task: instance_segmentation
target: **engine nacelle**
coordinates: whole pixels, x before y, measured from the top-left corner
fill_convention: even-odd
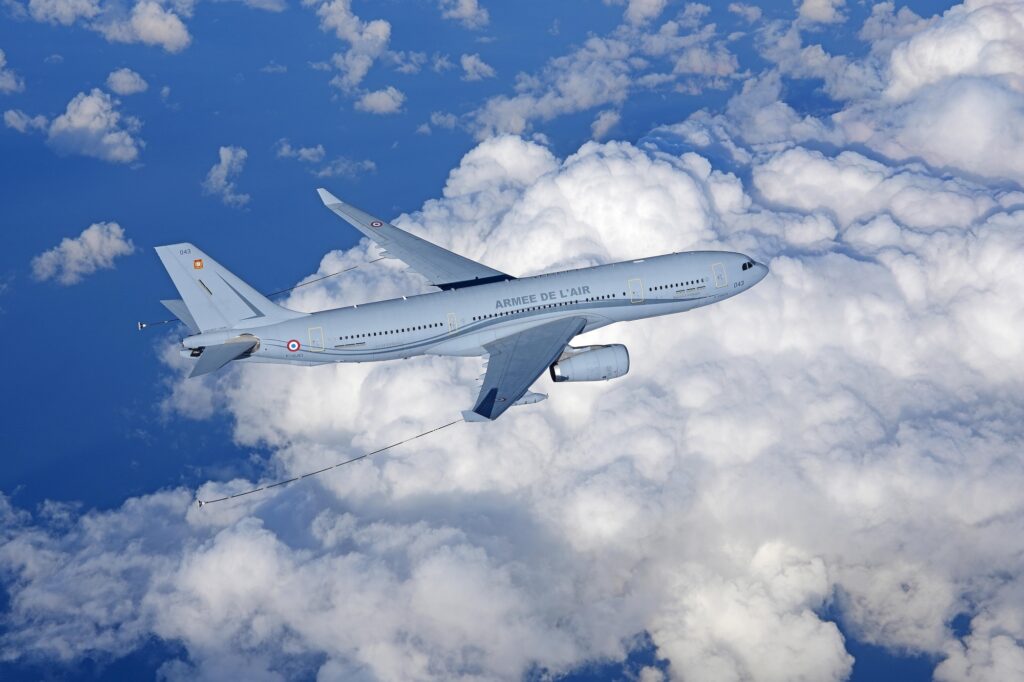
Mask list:
[[[607,380],[624,376],[629,371],[629,356],[626,346],[619,344],[605,346],[593,346],[581,348],[571,348],[556,362],[549,367],[551,379],[556,382]]]

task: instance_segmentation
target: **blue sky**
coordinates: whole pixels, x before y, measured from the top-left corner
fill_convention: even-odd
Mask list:
[[[1019,569],[984,529],[1021,511],[1005,487],[1020,479],[1020,361],[1016,288],[996,290],[990,278],[1020,263],[1021,216],[1019,36],[999,29],[1022,20],[1021,2],[865,3],[831,0],[768,3],[564,2],[85,2],[4,0],[0,8],[0,174],[3,186],[0,321],[13,347],[2,360],[4,443],[0,678],[217,677],[235,663],[262,677],[404,679],[425,659],[422,677],[487,676],[588,680],[715,676],[725,679],[996,679],[1021,660]],[[775,281],[749,301],[704,316],[609,332],[641,356],[627,379],[524,409],[488,435],[463,435],[368,466],[350,479],[279,496],[202,522],[188,504],[197,489],[225,490],[334,461],[446,420],[440,406],[468,395],[469,365],[432,360],[411,366],[266,373],[242,368],[189,385],[174,359],[175,325],[136,331],[135,322],[165,319],[159,300],[174,293],[151,247],[192,240],[260,291],[274,291],[373,257],[373,250],[319,204],[317,186],[505,270],[528,272],[687,248],[728,248],[756,254],[772,264]],[[191,582],[190,566],[244,562],[248,546],[266,549],[285,583],[322,562],[358,563],[348,577],[390,606],[377,635],[351,636],[353,613],[324,613],[324,632],[349,632],[332,646],[293,624],[305,614],[216,613],[239,629],[212,644],[153,613],[163,594],[217,611],[219,582]],[[302,291],[285,302],[305,310],[429,288],[413,276],[382,264]],[[506,608],[473,633],[470,605],[425,604],[415,581],[431,578]],[[126,593],[127,607],[91,609],[76,579],[104,594]],[[135,577],[89,567],[99,556],[144,566]],[[1002,586],[956,555],[974,555],[1010,575]],[[100,223],[104,239],[83,257],[84,230]],[[357,528],[335,546],[323,539],[329,524]],[[645,532],[631,536],[617,521],[643,517]],[[131,24],[142,9],[160,13],[164,22]],[[273,588],[257,585],[240,602],[263,600]],[[71,117],[75,99],[103,110]],[[145,89],[115,86],[119,69]],[[962,262],[941,278],[930,263]],[[611,430],[588,446],[596,422]],[[78,606],[53,610],[46,596]],[[794,645],[793,660],[769,660]]]

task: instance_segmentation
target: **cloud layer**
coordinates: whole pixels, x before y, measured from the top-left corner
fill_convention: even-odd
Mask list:
[[[444,434],[276,492],[197,510],[192,491],[169,490],[129,500],[119,509],[60,517],[0,505],[0,567],[13,578],[0,655],[9,658],[119,656],[155,636],[182,644],[188,656],[162,666],[167,679],[285,678],[314,673],[321,679],[518,679],[530,670],[557,673],[594,659],[620,659],[645,631],[676,679],[843,680],[855,665],[832,614],[861,641],[935,658],[939,680],[1002,680],[1017,677],[1024,655],[1022,532],[1024,349],[1024,199],[1014,162],[931,140],[964,135],[962,111],[973,109],[971,136],[1015,150],[1017,82],[1001,70],[948,73],[942,53],[922,67],[913,42],[932,39],[931,52],[961,51],[974,39],[1020,47],[1020,36],[981,30],[987,12],[1015,13],[1013,3],[975,2],[932,22],[883,6],[864,29],[870,52],[857,59],[806,48],[801,28],[767,31],[763,48],[775,67],[749,80],[719,116],[702,111],[639,142],[588,142],[566,158],[516,136],[493,135],[468,152],[449,175],[442,194],[396,224],[503,271],[528,274],[687,249],[738,249],[770,264],[772,274],[754,290],[720,305],[677,316],[606,328],[580,341],[626,343],[634,360],[630,375],[609,384],[540,386],[552,399],[510,411],[496,424],[455,426]],[[445,422],[472,401],[479,361],[438,358],[310,369],[248,365],[192,383],[169,342],[167,411],[188,418],[231,418],[237,443],[267,450],[266,481],[311,471]],[[522,129],[542,113],[616,104],[634,84],[619,66],[636,44],[595,38],[500,105],[522,113]],[[288,306],[314,310],[425,290],[424,280],[388,260],[293,292]],[[829,82],[843,108],[832,118],[801,116],[783,100],[783,75]],[[365,243],[326,254],[313,278],[363,262],[377,251]],[[677,57],[689,51],[678,18],[643,49]],[[216,186],[228,187],[245,151],[222,147]],[[567,74],[586,72],[611,88],[609,96],[575,91]],[[248,488],[253,482],[239,479],[204,483],[203,499]],[[594,121],[594,134],[607,134],[618,117],[612,105]],[[637,4],[631,22],[655,21],[659,3]],[[323,157],[315,147],[287,147],[286,157]],[[957,615],[968,623],[966,636],[953,631]]]

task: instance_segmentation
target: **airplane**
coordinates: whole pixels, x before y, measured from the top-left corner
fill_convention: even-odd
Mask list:
[[[232,362],[316,365],[349,362],[372,362],[425,355],[486,357],[486,368],[474,407],[461,413],[466,421],[492,421],[512,406],[540,402],[548,397],[529,388],[547,370],[554,383],[607,380],[626,375],[630,364],[628,351],[622,344],[569,346],[576,336],[611,324],[682,312],[716,303],[750,289],[767,276],[768,267],[741,253],[721,251],[684,252],[519,278],[460,256],[341,201],[325,189],[317,190],[325,206],[383,249],[385,256],[398,258],[439,291],[309,313],[297,312],[273,303],[190,242],[155,247],[181,299],[160,301],[192,332],[182,343],[181,355],[196,359],[190,377],[211,373]]]

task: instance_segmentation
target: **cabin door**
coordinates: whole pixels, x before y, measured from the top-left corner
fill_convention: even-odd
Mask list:
[[[322,327],[314,327],[312,328],[308,328],[308,334],[309,342],[307,348],[308,350],[313,351],[320,352],[324,350],[324,336]]]
[[[716,263],[712,265],[714,284],[716,288],[726,287],[728,283],[725,267],[723,263]]]
[[[644,300],[644,294],[642,280],[638,278],[628,280],[627,285],[631,303],[642,303]]]

